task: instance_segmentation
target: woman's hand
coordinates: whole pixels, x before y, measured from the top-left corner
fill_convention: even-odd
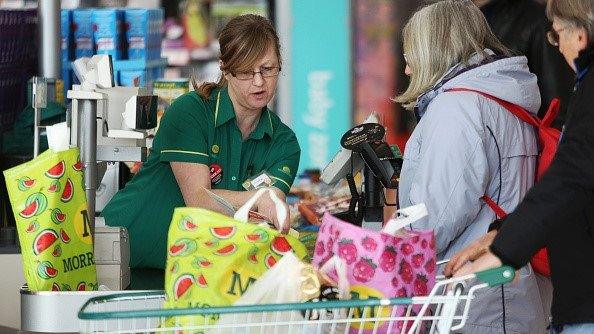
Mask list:
[[[480,238],[476,240],[464,249],[452,256],[449,262],[444,269],[444,274],[446,277],[450,277],[453,275],[459,276],[458,271],[470,261],[475,261],[480,257],[485,254],[490,253],[489,248],[497,234],[497,230],[493,230],[484,235]]]
[[[281,233],[285,234],[290,230],[289,210],[288,206],[285,201],[285,197],[283,193],[272,186],[271,188],[280,200],[276,202],[280,204],[278,210],[283,211],[284,209],[284,214],[281,212],[277,212],[277,206],[273,200],[270,196],[269,192],[265,192],[258,200],[256,203],[258,213],[270,218],[276,227]]]
[[[500,259],[488,250],[472,262],[467,262],[452,273],[457,277],[463,276],[474,273],[489,269],[500,267],[502,263]]]

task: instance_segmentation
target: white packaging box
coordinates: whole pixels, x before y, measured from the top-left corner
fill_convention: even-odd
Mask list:
[[[96,226],[95,231],[95,261],[97,273],[98,284],[107,286],[111,290],[122,290],[126,288],[130,285],[130,278],[131,274],[129,265],[130,263],[130,250],[128,233],[126,229],[122,227]]]
[[[129,267],[130,261],[130,249],[128,233],[126,229],[122,227],[96,226],[95,231],[95,264],[118,264],[125,268]]]
[[[98,284],[103,285],[114,291],[126,289],[130,284],[131,271],[128,266],[124,267],[118,264],[96,264],[97,276]]]

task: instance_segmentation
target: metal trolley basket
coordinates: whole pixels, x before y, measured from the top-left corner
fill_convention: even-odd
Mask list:
[[[272,304],[220,307],[173,309],[163,309],[164,291],[117,294],[92,298],[79,310],[80,332],[123,333],[155,332],[182,333],[323,333],[445,333],[462,328],[468,316],[469,307],[476,291],[483,288],[497,286],[511,281],[515,273],[511,267],[505,266],[457,278],[439,280],[427,297],[330,301],[283,304]],[[188,319],[197,319],[188,326]],[[477,284],[467,287],[471,282]]]

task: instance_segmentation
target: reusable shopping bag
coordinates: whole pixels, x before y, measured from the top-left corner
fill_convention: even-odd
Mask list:
[[[257,279],[276,263],[282,256],[293,251],[298,258],[303,259],[307,254],[305,246],[297,239],[289,235],[283,235],[278,231],[267,226],[249,223],[201,208],[175,208],[168,234],[168,252],[165,277],[166,308],[229,306],[239,299]],[[213,315],[209,317],[194,316],[168,320],[185,323],[204,324],[216,321],[219,315]],[[242,207],[237,212],[247,220],[247,210]],[[251,201],[245,205],[251,207]]]
[[[350,283],[351,295],[352,299],[378,299],[402,297],[423,296],[428,295],[435,283],[436,271],[436,255],[434,234],[432,230],[408,230],[400,227],[414,223],[414,219],[408,216],[394,220],[385,227],[391,228],[394,234],[390,234],[365,229],[341,220],[329,214],[325,214],[318,236],[314,256],[313,263],[316,267],[324,263],[330,258],[336,255],[345,260],[347,267],[347,277]],[[404,315],[406,309],[404,307],[396,314],[389,308],[384,308],[381,317],[400,316]],[[374,322],[364,322],[363,332],[367,333],[373,331]],[[388,328],[388,321],[378,327],[378,333],[385,333]],[[351,324],[351,331],[356,332],[360,329],[358,324]],[[395,328],[402,329],[403,323],[397,322]],[[377,316],[374,309],[368,316]],[[330,272],[330,278],[335,279]],[[394,224],[399,227],[393,229]]]
[[[7,188],[15,219],[20,243],[25,278],[30,291],[68,291],[73,290],[84,291],[97,289],[97,277],[93,254],[93,243],[88,221],[86,197],[83,185],[82,164],[79,160],[79,151],[77,147],[63,151],[57,152],[50,149],[28,162],[4,171]]]

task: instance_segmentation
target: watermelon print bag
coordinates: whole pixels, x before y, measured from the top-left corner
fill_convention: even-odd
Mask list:
[[[365,229],[343,221],[327,213],[323,217],[316,244],[313,262],[314,266],[319,266],[336,255],[345,261],[347,268],[347,275],[351,288],[351,299],[376,299],[419,296],[428,295],[435,283],[436,271],[436,256],[434,235],[432,230],[424,231],[399,230],[394,236],[380,232]],[[363,323],[363,333],[371,333],[374,327],[374,322]],[[386,333],[390,323],[386,322],[378,327],[377,333]],[[349,330],[353,333],[358,333],[360,329],[360,324],[353,324]],[[403,316],[407,310],[403,306],[394,316]],[[402,321],[392,325],[400,331],[403,325]],[[390,308],[385,308],[385,317],[391,316]],[[421,307],[413,308],[413,313],[417,312]],[[330,278],[337,279],[331,272]]]
[[[230,217],[201,208],[175,208],[168,234],[168,251],[165,275],[165,308],[209,307],[214,306],[230,306],[240,298],[254,282],[286,254],[293,251],[300,260],[307,256],[307,251],[304,245],[292,236],[280,234],[277,230],[249,223],[241,222]],[[185,325],[214,323],[218,318],[217,314],[206,319],[200,316],[193,316],[166,320],[168,327],[173,322]]]
[[[86,197],[83,185],[83,176],[78,147],[58,152],[48,150],[28,162],[4,171],[7,188],[17,227],[22,256],[24,275],[30,291],[74,291],[97,290],[96,268],[94,262],[93,244],[88,222]]]

